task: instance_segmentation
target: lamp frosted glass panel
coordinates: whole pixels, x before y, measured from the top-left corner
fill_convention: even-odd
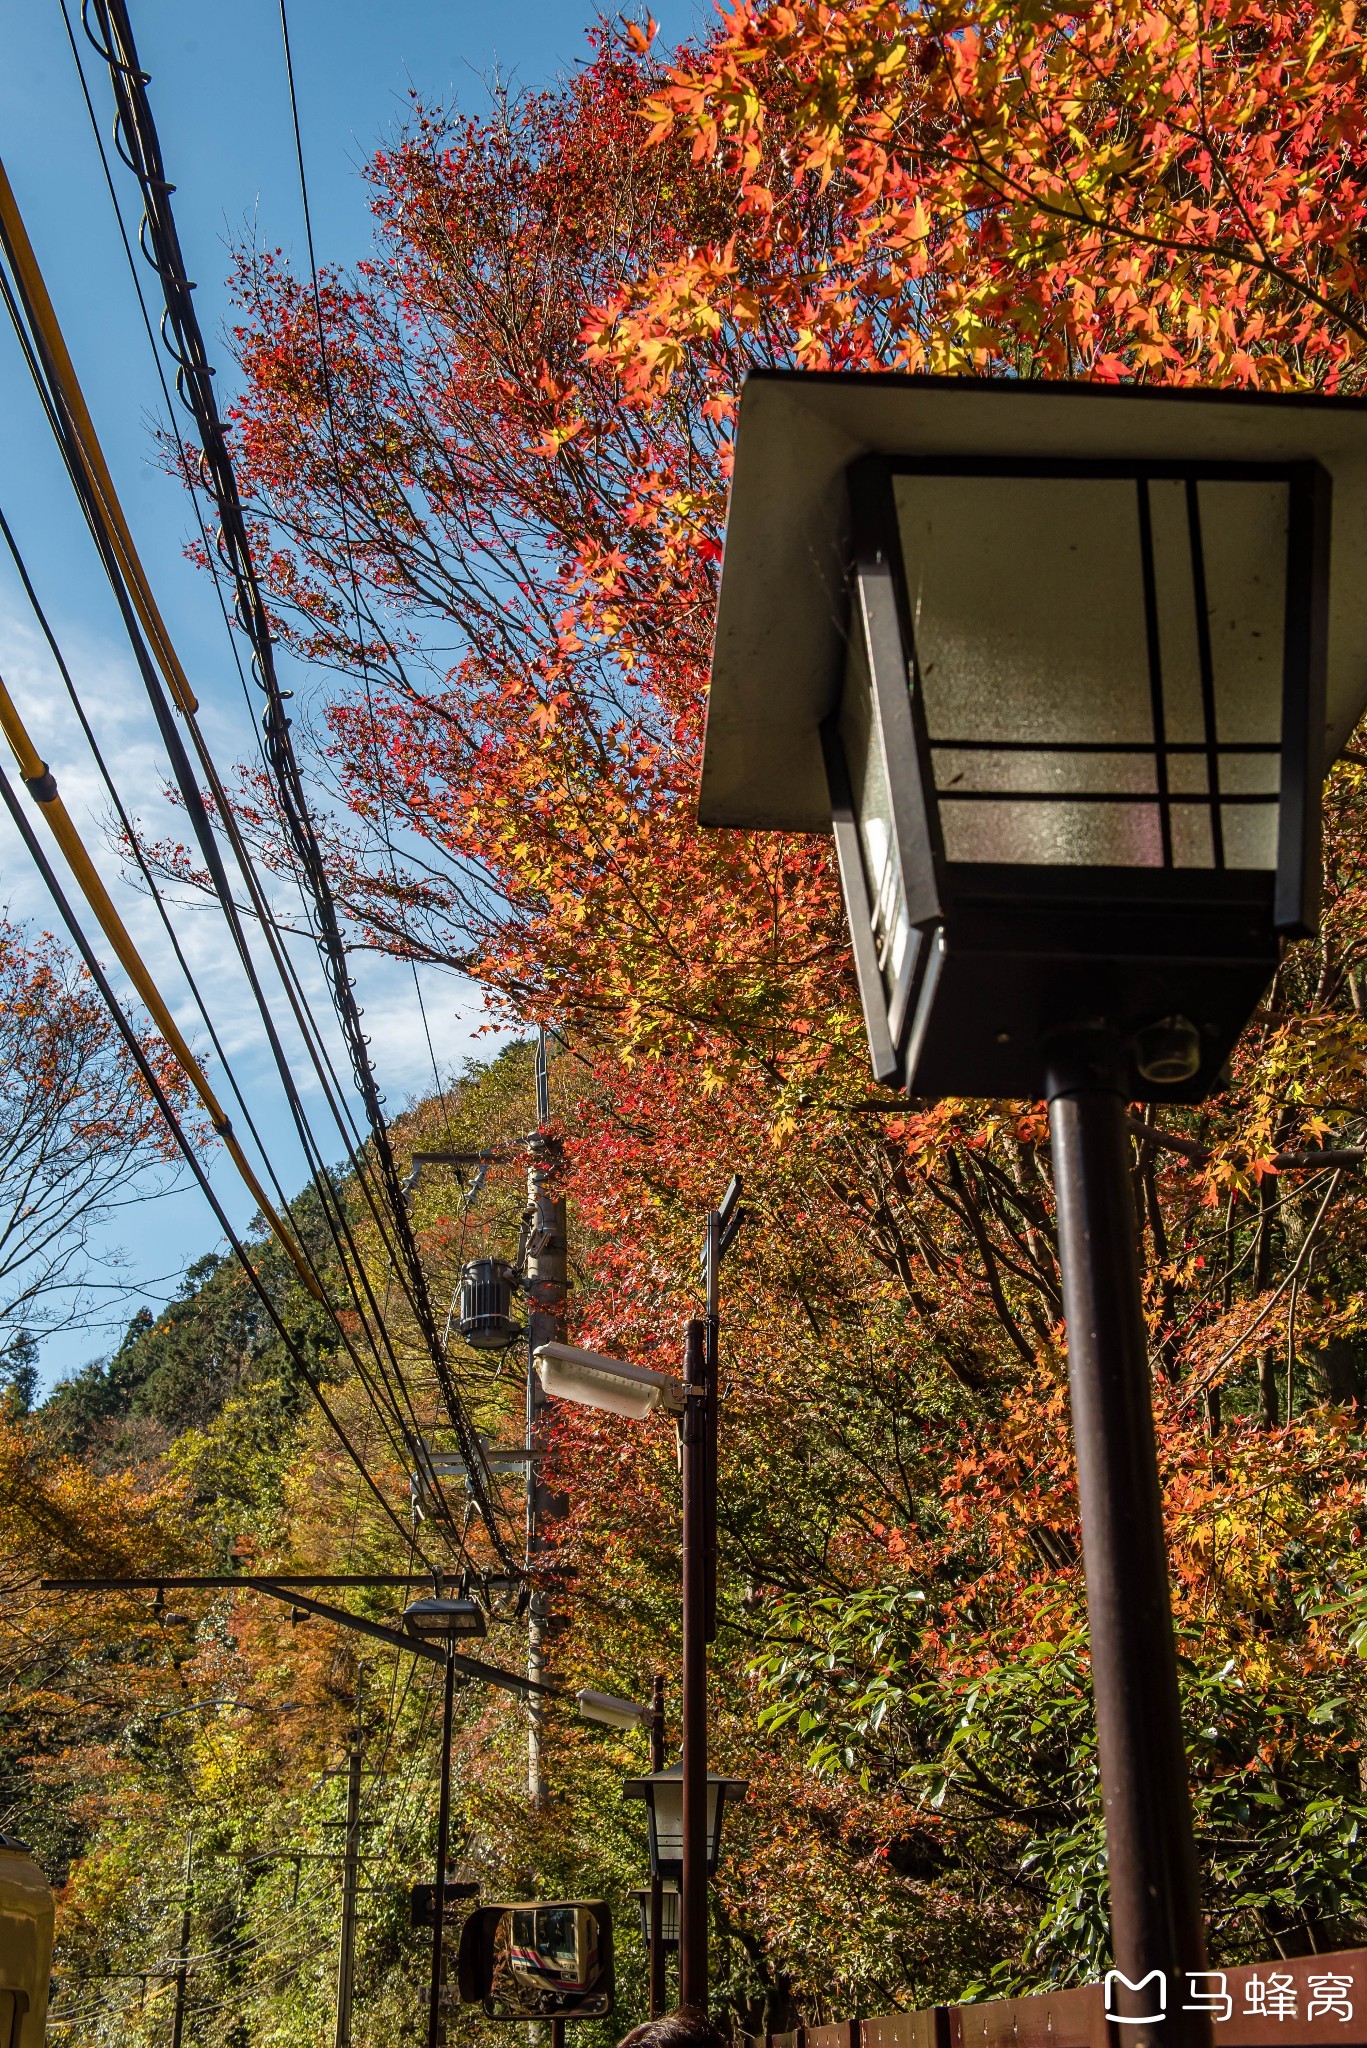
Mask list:
[[[940,812],[947,857],[952,861],[1063,866],[1162,866],[1162,843],[1157,805],[1121,807],[1079,800],[1022,804],[1008,797],[996,802],[957,803],[941,798]]]
[[[651,1817],[651,1827],[656,1864],[683,1863],[683,1803],[682,1778],[662,1774],[655,1777]],[[707,1787],[706,1820],[709,1863],[716,1849],[719,1784],[710,1780]]]
[[[1285,586],[1289,508],[1286,484],[1202,480],[1196,488],[1199,501],[1217,724],[1223,745],[1276,745],[1280,740],[1284,646]]]
[[[1201,655],[1187,487],[1183,480],[1157,479],[1147,484],[1155,588],[1158,595],[1158,641],[1162,682],[1163,736],[1168,745],[1197,747],[1204,762],[1207,736],[1201,672]],[[1169,770],[1172,787],[1178,787],[1175,765],[1186,757],[1178,754]]]
[[[681,1863],[683,1839],[683,1798],[681,1777],[673,1779],[658,1775],[654,1781],[653,1795],[650,1810],[650,1826],[656,1863]]]
[[[680,1896],[676,1887],[666,1884],[661,1886],[661,1915],[660,1938],[665,1947],[677,1947],[679,1939]],[[636,1901],[643,1943],[648,1947],[650,1942],[650,1893],[648,1888],[642,1887],[633,1890],[632,1896]]]
[[[1139,534],[1135,489],[1131,480],[898,475],[895,490],[922,693],[931,738],[989,741],[1148,743],[1152,740],[1142,586],[1137,577]]]
[[[1061,755],[1046,749],[1028,753],[983,747],[970,750],[936,745],[934,749],[935,784],[942,804],[959,788],[1052,796],[1074,791],[1125,793],[1152,796],[1156,794],[1156,766],[1152,752],[1119,753],[1093,752],[1078,756]]]
[[[894,484],[916,652],[913,687],[921,692],[945,855],[952,863],[1275,868],[1289,493],[1284,480],[896,474]]]
[[[870,925],[887,1002],[891,1008],[912,942],[896,835],[885,749],[874,717],[871,684],[862,634],[852,636],[839,723],[866,880]]]

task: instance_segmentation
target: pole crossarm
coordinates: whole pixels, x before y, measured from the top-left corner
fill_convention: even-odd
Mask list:
[[[211,1574],[152,1577],[40,1580],[40,1590],[72,1592],[152,1590],[163,1588],[237,1589],[258,1592],[416,1656],[445,1665],[448,1653],[440,1646],[311,1597],[299,1590],[301,1584],[405,1585],[417,1582],[412,1575],[340,1575],[304,1578]],[[521,1697],[534,1693],[550,1698],[565,1698],[564,1689],[454,1653],[451,1660],[460,1675],[494,1685]]]
[[[40,1590],[73,1592],[99,1590],[225,1589],[256,1586],[264,1582],[276,1587],[352,1586],[370,1588],[400,1587],[429,1583],[432,1573],[405,1573],[381,1574],[264,1574],[260,1575],[224,1574],[155,1574],[132,1577],[84,1577],[77,1579],[45,1578],[39,1581]]]

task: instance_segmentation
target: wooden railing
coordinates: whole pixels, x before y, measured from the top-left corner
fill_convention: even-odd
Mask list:
[[[1176,1997],[1183,2005],[1196,1995],[1211,2014],[1214,2048],[1367,2048],[1367,1948],[1322,1955],[1290,1958],[1209,1973],[1193,1984],[1183,1983]],[[1030,1997],[968,2005],[940,2006],[921,2011],[806,2027],[762,2037],[755,2048],[1124,2048],[1129,2025],[1107,2016],[1103,1984],[1092,1984]]]

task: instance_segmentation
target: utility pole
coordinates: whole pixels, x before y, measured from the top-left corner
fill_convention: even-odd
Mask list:
[[[531,1573],[543,1546],[543,1522],[559,1510],[559,1500],[541,1483],[536,1455],[542,1448],[540,1423],[546,1399],[532,1361],[537,1347],[544,1342],[564,1340],[568,1285],[566,1204],[555,1188],[562,1162],[562,1146],[549,1134],[549,1098],[546,1034],[542,1026],[536,1047],[537,1129],[530,1141],[531,1160],[527,1176],[527,1241],[528,1349],[526,1391],[526,1446],[528,1454],[526,1512],[526,1558]],[[543,1754],[544,1712],[540,1695],[529,1696],[528,1791],[533,1804],[543,1804],[546,1794]],[[528,1609],[528,1677],[536,1683],[544,1682],[547,1605],[544,1593],[534,1587]]]
[[[450,1797],[450,1773],[455,1667],[453,1651],[448,1647],[445,1667],[437,1848],[434,1887],[434,1909],[427,2048],[440,2048],[443,2033],[441,2013],[442,1969],[446,1895],[446,1871],[449,1843]]]
[[[682,1745],[682,1868],[680,1885],[679,2008],[706,2017],[708,2010],[708,1753],[707,1652],[716,1632],[720,1268],[742,1222],[740,1176],[733,1176],[719,1208],[708,1214],[701,1260],[706,1314],[686,1325],[683,1371],[685,1406],[682,1421],[683,1570]]]
[[[182,1914],[175,1977],[175,1994],[170,2048],[181,2048],[183,2034],[188,1960],[190,1945],[193,1897],[193,1835],[187,1838],[184,1858]]]
[[[347,1758],[347,1796],[342,1875],[342,1909],[339,1948],[336,2012],[335,2048],[351,2048],[354,1975],[355,1934],[358,1881],[362,1760],[361,1710],[362,1706],[362,1672],[358,1668],[355,1736]]]

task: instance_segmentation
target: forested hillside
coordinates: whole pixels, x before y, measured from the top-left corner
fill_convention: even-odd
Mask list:
[[[434,1301],[445,1310],[463,1258],[517,1250],[535,1105],[527,1031],[552,1031],[551,1129],[564,1143],[573,1341],[676,1370],[705,1213],[738,1171],[746,1212],[722,1301],[721,1557],[712,1762],[749,1780],[715,1887],[716,2006],[750,2031],[1091,1977],[1106,1965],[1106,1886],[1071,1453],[1048,1119],[1040,1104],[904,1100],[872,1086],[828,841],[697,829],[697,778],[735,406],[754,363],[1362,390],[1364,43],[1352,7],[1239,0],[1173,7],[745,3],[668,65],[644,25],[607,28],[558,92],[507,100],[488,121],[421,107],[371,167],[377,247],[318,294],[270,251],[242,252],[235,440],[280,640],[325,678],[315,765],[351,806],[327,834],[350,943],[474,976],[517,1043],[393,1122],[398,1169],[436,1147],[499,1152],[481,1188],[425,1168],[410,1210]],[[363,1733],[367,1856],[355,2037],[369,2048],[418,2035],[426,1950],[405,1912],[435,1845],[434,1671],[249,1595],[92,1598],[40,1594],[36,1576],[155,1569],[403,1570],[409,1480],[352,1362],[266,1241],[253,1251],[316,1387],[312,1393],[227,1260],[192,1267],[179,1300],[28,1415],[15,1397],[3,1422],[3,1827],[31,1839],[62,1886],[56,2041],[163,2042],[187,1895],[187,2041],[301,2048],[328,2035],[336,1954],[339,1764],[353,1726]],[[1210,1947],[1215,1964],[1366,1942],[1367,1212],[1367,754],[1350,748],[1329,781],[1323,931],[1287,952],[1217,1095],[1198,1110],[1134,1111],[1131,1161]],[[639,1700],[662,1669],[678,1736],[679,1504],[673,1429],[553,1406],[549,1480],[567,1504],[541,1568],[551,1608],[550,1676]],[[458,1869],[486,1892],[610,1897],[621,1918],[619,2011],[584,2047],[614,2039],[645,2002],[627,1892],[645,1876],[643,1825],[618,1783],[645,1766],[645,1741],[549,1715],[546,1807],[529,1805],[523,1709],[473,1683],[458,1695]],[[348,1181],[358,1255],[443,1446],[432,1381],[383,1245]],[[451,1341],[451,1369],[489,1442],[521,1441],[523,1382]],[[239,816],[263,865],[292,880],[294,860],[271,788],[243,770]],[[510,1669],[525,1659],[525,1622],[510,1596],[487,1646]],[[294,1217],[324,1266],[337,1252],[302,1199]],[[187,887],[204,879],[173,847],[159,859]],[[398,1602],[374,1591],[351,1604],[392,1620]],[[320,1394],[377,1486],[324,1422]]]

